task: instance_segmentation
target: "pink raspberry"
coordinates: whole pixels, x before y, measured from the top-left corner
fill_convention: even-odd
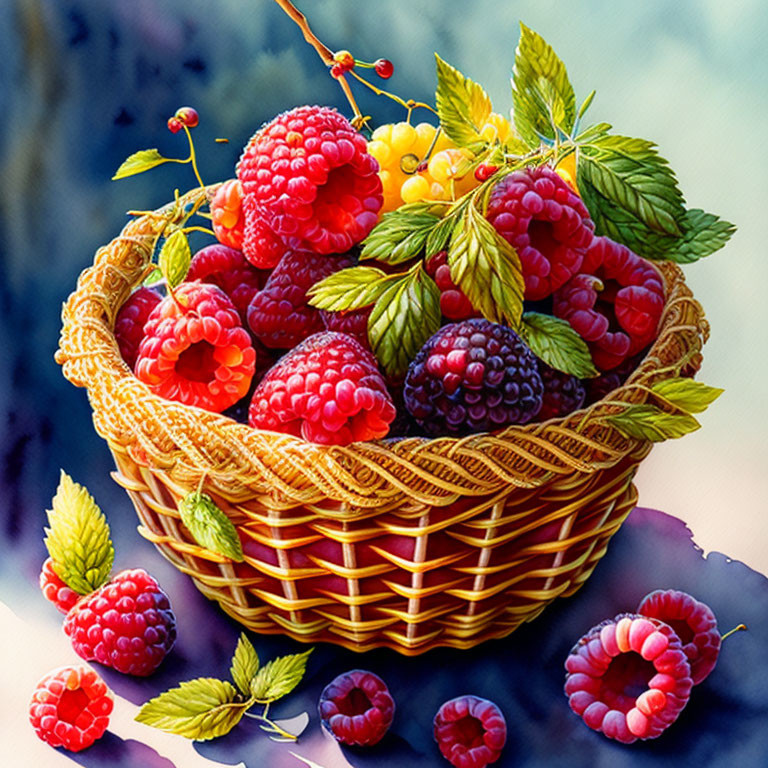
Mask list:
[[[393,720],[395,709],[395,703],[386,685],[381,678],[371,672],[363,670],[355,670],[339,675],[325,687],[321,694],[318,709],[322,724],[334,737],[337,741],[347,745],[370,746],[379,742],[387,732]]]
[[[453,281],[450,275],[450,269],[447,263],[447,251],[441,251],[427,258],[425,265],[426,270],[433,278],[440,292],[440,306],[442,315],[451,320],[460,320],[482,316],[474,308],[465,294]]]
[[[312,285],[333,273],[354,263],[354,258],[349,254],[335,256],[321,255],[306,251],[289,251],[283,257],[268,279],[263,289],[255,294],[247,310],[247,323],[255,337],[267,347],[285,349],[291,348],[312,334],[324,329],[323,317],[320,311],[307,303],[306,292]]]
[[[49,557],[44,561],[39,579],[39,584],[45,598],[55,605],[60,612],[66,614],[82,596],[66,585],[64,581],[54,572],[52,558]]]
[[[122,673],[138,676],[148,676],[158,667],[173,646],[176,638],[176,620],[168,598],[155,579],[141,568],[120,572],[106,584],[89,595],[69,611],[64,623],[65,634],[70,635],[75,652],[87,661],[95,660]]]
[[[254,428],[292,434],[316,443],[341,445],[384,437],[396,414],[394,404],[372,354],[351,337],[340,333],[322,332],[311,336],[285,355],[266,375],[254,392],[249,414],[249,423]]]
[[[694,685],[701,683],[715,667],[721,646],[721,636],[718,630],[716,617],[708,606],[684,592],[676,590],[656,590],[643,598],[636,613],[652,618],[658,619],[671,626],[680,638],[691,668],[691,675]]]
[[[246,198],[245,212],[246,222],[244,249],[246,257],[252,260],[252,253],[264,250],[263,244],[256,246],[255,240],[269,242],[267,250],[274,258],[275,240],[283,240],[289,247],[325,254],[345,252],[364,239],[376,223],[383,200],[377,162],[367,151],[367,140],[339,113],[327,107],[305,106],[280,114],[253,136],[245,148],[236,169]]]
[[[144,325],[152,312],[162,299],[161,295],[156,291],[147,287],[141,287],[132,294],[120,309],[116,317],[114,333],[123,359],[130,368],[134,370],[139,347],[144,335]]]
[[[564,689],[571,708],[589,727],[623,743],[631,743],[638,739],[656,738],[676,720],[688,701],[693,684],[690,667],[679,637],[670,626],[659,620],[634,614],[621,614],[590,629],[572,649],[565,663],[567,673]]]
[[[482,768],[497,761],[506,742],[507,731],[504,716],[496,704],[480,697],[469,695],[464,695],[445,702],[440,708],[434,719],[433,727],[434,737],[438,744],[441,753],[455,768]]]
[[[594,225],[585,206],[579,197],[554,170],[547,166],[518,170],[503,178],[493,189],[489,201],[486,216],[496,229],[516,250],[520,259],[525,282],[525,300],[539,300],[547,297],[579,271],[587,249],[592,241]]]
[[[242,250],[245,224],[242,187],[238,179],[230,179],[219,187],[210,203],[210,211],[212,218],[212,227],[217,238],[221,244],[237,250]]]
[[[39,681],[33,694],[29,711],[30,721],[38,737],[53,747],[62,747],[73,752],[78,752],[89,747],[105,733],[113,707],[113,697],[103,680],[91,669],[82,664],[53,670]]]
[[[320,311],[326,330],[343,333],[352,336],[366,349],[370,351],[370,343],[368,335],[368,322],[373,306],[368,306],[360,309],[348,311]]]
[[[192,282],[180,285],[175,291],[175,298],[169,295],[155,308],[145,326],[145,337],[141,343],[135,368],[136,376],[160,396],[219,413],[242,398],[248,391],[255,367],[255,352],[248,333],[242,326],[236,308],[220,288],[206,283]]]

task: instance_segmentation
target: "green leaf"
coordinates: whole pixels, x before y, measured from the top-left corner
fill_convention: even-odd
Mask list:
[[[241,563],[244,559],[241,543],[234,525],[226,515],[207,494],[195,491],[187,494],[179,504],[179,511],[182,521],[196,542],[203,548]]]
[[[200,678],[183,682],[176,688],[171,689],[145,703],[141,708],[135,719],[139,722],[167,732],[198,740],[212,739],[228,733],[240,720],[252,701],[238,702],[236,689],[229,682],[211,678]]]
[[[176,230],[166,238],[158,258],[158,266],[168,285],[172,289],[178,286],[186,278],[191,262],[191,251],[186,234],[181,230]]]
[[[447,136],[459,147],[467,147],[474,144],[485,144],[480,132],[492,110],[491,100],[482,87],[443,60],[439,55],[435,53],[437,73],[436,106],[441,125]]]
[[[162,156],[157,149],[153,149],[142,150],[130,155],[120,166],[111,180],[117,180],[144,172],[159,165],[169,161],[169,159]]]
[[[694,417],[687,413],[667,413],[652,405],[640,404],[628,406],[623,412],[606,417],[608,421],[627,437],[640,440],[647,440],[653,442],[659,442],[669,439],[681,437],[700,428],[700,424]]]
[[[686,212],[679,223],[682,234],[681,238],[670,238],[654,237],[641,246],[642,251],[653,250],[646,256],[650,258],[661,258],[683,264],[693,262],[710,255],[724,246],[737,229],[733,224],[701,209],[691,209]]]
[[[45,529],[46,535],[45,542],[55,573],[72,589],[79,594],[87,595],[107,582],[114,560],[114,550],[106,518],[86,488],[76,483],[62,470],[57,491],[52,501],[52,509],[47,511],[49,527]]]
[[[247,697],[251,696],[250,689],[251,683],[259,668],[259,661],[258,656],[252,644],[248,639],[245,633],[241,633],[232,659],[231,672],[232,678],[240,692]]]
[[[372,350],[386,373],[397,376],[405,373],[410,362],[428,338],[440,328],[441,314],[439,303],[440,292],[433,280],[420,267],[416,270],[407,273],[395,282],[390,282],[375,304],[368,320],[368,334]]]
[[[360,259],[371,259],[390,264],[398,264],[416,257],[423,249],[428,236],[441,219],[430,213],[428,205],[417,204],[402,207],[386,214],[364,241]]]
[[[690,413],[698,413],[702,412],[723,393],[723,389],[709,386],[689,378],[674,378],[659,381],[652,386],[652,390],[676,406]]]
[[[474,205],[468,205],[460,223],[454,231],[448,250],[448,261],[451,277],[455,284],[461,288],[473,306],[489,320],[496,322],[508,322],[514,329],[519,326],[523,304],[524,282],[519,258],[515,250],[476,209]]]
[[[445,249],[457,225],[458,219],[453,215],[448,215],[440,221],[430,232],[427,238],[425,248],[426,255],[431,256]]]
[[[268,663],[258,671],[251,683],[251,695],[261,702],[274,701],[290,693],[301,681],[305,673],[308,657],[313,650],[311,647],[308,651],[276,658]]]
[[[523,315],[520,330],[524,340],[538,358],[553,368],[568,374],[581,378],[591,378],[600,374],[594,365],[587,344],[571,326],[567,321],[545,314],[529,312]]]
[[[161,283],[164,279],[163,275],[159,268],[156,267],[145,279],[142,284],[144,286],[150,287]]]
[[[363,308],[377,301],[394,279],[399,279],[401,275],[388,275],[379,269],[366,266],[357,266],[344,269],[330,275],[312,286],[307,292],[311,306],[330,311],[348,311]]]
[[[677,236],[681,235],[679,223],[685,212],[683,198],[674,175],[666,160],[657,153],[654,143],[644,140],[615,135],[605,135],[580,145],[581,149],[577,171],[577,183],[583,195],[582,182],[590,191],[590,197],[597,193],[617,207],[633,215],[653,231],[663,234]],[[589,198],[584,197],[591,214]]]
[[[551,139],[556,138],[556,128],[568,135],[574,125],[576,112],[575,95],[564,64],[542,37],[521,23],[521,35],[516,51],[512,82],[513,114],[517,132],[531,149],[540,146],[542,136]]]

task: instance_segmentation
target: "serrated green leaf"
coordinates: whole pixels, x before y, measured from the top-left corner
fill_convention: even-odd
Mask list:
[[[49,527],[45,529],[46,535],[45,542],[55,573],[72,589],[79,594],[88,594],[107,582],[114,560],[114,550],[106,518],[86,488],[76,483],[62,470],[57,491],[52,501],[52,509],[47,511]]]
[[[311,648],[306,652],[279,657],[269,662],[257,672],[251,683],[251,695],[261,702],[274,701],[290,693],[301,681],[305,673],[308,657],[313,649]]]
[[[448,137],[459,147],[466,147],[486,144],[480,132],[492,110],[490,98],[482,87],[443,60],[439,55],[435,53],[437,72],[436,107],[442,128]]]
[[[431,256],[445,249],[456,227],[458,219],[453,216],[447,216],[438,223],[430,232],[426,240],[425,249],[427,256]]]
[[[191,251],[187,236],[182,230],[176,230],[166,238],[158,258],[158,266],[168,286],[172,289],[178,286],[186,278],[191,262]]]
[[[371,259],[390,264],[398,264],[416,257],[423,249],[428,236],[441,219],[430,213],[428,204],[416,206],[406,206],[385,214],[381,220],[364,241],[360,260]]]
[[[565,134],[569,134],[574,125],[576,112],[575,95],[564,64],[542,37],[521,23],[521,35],[516,51],[512,82],[513,115],[517,132],[531,149],[540,146],[540,136],[555,139],[557,127]]]
[[[344,269],[330,275],[312,286],[307,292],[310,306],[331,311],[349,311],[363,308],[377,301],[394,279],[399,279],[400,275],[389,275],[377,268],[365,266],[357,266]]]
[[[663,380],[657,382],[652,386],[652,390],[676,406],[690,413],[698,413],[702,412],[723,393],[723,389],[710,386],[692,379],[683,377]]]
[[[163,157],[157,149],[153,149],[142,150],[130,155],[120,166],[112,178],[112,180],[117,180],[144,172],[161,164],[168,162],[168,158]]]
[[[386,373],[397,376],[405,373],[410,362],[427,339],[439,329],[441,318],[439,302],[440,292],[432,279],[420,268],[388,284],[374,306],[368,320],[368,335],[372,350]]]
[[[651,251],[653,255],[647,255],[648,258],[661,258],[683,264],[692,263],[715,252],[724,246],[737,229],[733,224],[701,209],[687,210],[679,223],[682,236],[674,239],[657,236],[649,239],[640,248],[646,252]]]
[[[234,525],[226,515],[207,494],[195,491],[187,494],[179,504],[179,511],[182,521],[196,542],[203,548],[238,562],[242,562],[244,558],[241,543]]]
[[[548,315],[530,312],[523,315],[520,330],[523,339],[537,357],[551,367],[568,374],[581,378],[590,378],[599,375],[599,371],[595,368],[587,344],[571,326],[567,321]]]
[[[448,248],[448,263],[452,280],[460,287],[471,303],[486,318],[494,322],[506,322],[514,328],[519,327],[523,304],[524,282],[519,258],[515,250],[476,209],[474,205],[468,205],[460,223],[455,229]]]
[[[259,668],[259,661],[257,653],[245,634],[241,632],[232,660],[230,672],[237,687],[244,696],[248,697],[251,695],[250,690],[251,683]]]
[[[221,736],[232,730],[252,703],[251,701],[237,702],[237,690],[229,682],[210,678],[200,678],[183,682],[176,688],[171,689],[150,700],[142,706],[135,719],[141,723],[194,740],[207,740]]]
[[[576,137],[575,142],[580,145],[604,136],[611,130],[612,125],[604,122],[602,122],[590,126]]]
[[[681,437],[700,428],[700,424],[694,417],[687,413],[668,413],[652,405],[640,404],[628,406],[623,412],[606,417],[608,421],[627,437],[635,439],[657,442]]]

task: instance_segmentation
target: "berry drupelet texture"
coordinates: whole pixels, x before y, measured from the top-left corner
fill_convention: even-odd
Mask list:
[[[542,362],[538,365],[543,384],[542,406],[538,416],[538,421],[543,421],[553,418],[559,418],[567,415],[583,406],[586,398],[586,389],[584,383],[577,377],[557,370]]]
[[[156,291],[147,287],[141,287],[132,294],[120,309],[116,318],[114,332],[122,358],[132,370],[135,366],[139,347],[144,336],[144,326],[152,312],[162,299],[161,295]]]
[[[82,596],[66,585],[63,581],[56,573],[53,567],[53,560],[49,557],[44,561],[39,578],[39,583],[44,596],[49,601],[54,604],[60,612],[66,614]]]
[[[506,742],[507,731],[505,719],[499,707],[491,701],[472,695],[464,695],[445,702],[440,708],[433,721],[433,734],[442,755],[456,768],[482,768],[497,761]]]

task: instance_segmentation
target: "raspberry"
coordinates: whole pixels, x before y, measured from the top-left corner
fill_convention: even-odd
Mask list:
[[[636,354],[654,340],[664,305],[664,288],[661,276],[652,264],[623,246],[604,237],[595,237],[585,257],[581,274],[576,275],[554,294],[553,311],[555,315],[564,319],[587,341],[595,364],[601,370],[610,370]]]
[[[322,332],[311,336],[284,356],[267,374],[254,392],[249,414],[249,422],[252,427],[298,435],[311,442],[341,445],[384,437],[396,414],[394,405],[373,356],[351,337],[340,333]]]
[[[215,244],[204,248],[197,252],[192,259],[186,280],[190,282],[197,280],[218,286],[229,298],[237,310],[244,325],[246,321],[247,308],[256,292],[264,286],[268,277],[266,271],[255,269],[244,257],[240,251],[224,245]]]
[[[450,275],[450,269],[447,263],[447,252],[443,250],[426,259],[425,266],[427,273],[431,275],[440,291],[440,305],[442,315],[451,320],[461,320],[480,316],[461,289],[456,286]]]
[[[118,312],[115,323],[114,332],[122,358],[130,368],[134,370],[139,347],[144,335],[144,325],[152,312],[162,299],[161,295],[151,288],[141,287],[132,294]]]
[[[538,415],[538,420],[543,421],[553,418],[559,418],[567,415],[583,406],[586,395],[586,390],[583,382],[578,377],[556,370],[541,361],[539,369],[544,388],[543,395],[542,407]]]
[[[405,403],[409,412],[428,433],[433,435],[446,434],[453,435],[495,430],[511,424],[523,424],[535,418],[541,408],[543,387],[536,357],[512,329],[483,319],[470,319],[444,326],[428,340],[410,364],[405,382]]]
[[[60,612],[66,614],[73,606],[81,596],[65,584],[61,578],[54,572],[52,558],[48,557],[43,564],[39,579],[39,584],[45,598],[55,605]]]
[[[122,572],[81,601],[68,613],[64,623],[64,631],[71,638],[75,652],[87,661],[95,660],[122,673],[138,676],[148,676],[158,667],[173,646],[176,638],[176,620],[168,598],[155,579],[141,568]]]
[[[255,353],[248,333],[242,326],[236,308],[220,288],[206,283],[192,282],[179,285],[174,296],[167,296],[153,311],[145,326],[145,337],[141,343],[135,368],[136,376],[160,396],[220,413],[247,393],[255,369]]]
[[[245,221],[243,209],[243,195],[241,183],[236,179],[232,179],[225,182],[219,187],[210,203],[210,209],[213,230],[219,242],[226,246],[239,250],[243,249],[243,244]]]
[[[379,742],[387,732],[394,717],[395,703],[386,685],[381,678],[371,672],[359,669],[338,675],[321,693],[318,709],[322,724],[334,737],[337,741],[347,745],[370,746]]]
[[[671,626],[680,638],[691,668],[691,675],[694,685],[701,683],[715,667],[721,646],[721,637],[717,627],[716,617],[709,607],[686,593],[676,590],[657,590],[647,595],[641,602],[637,610],[639,614],[660,620]]]
[[[267,347],[285,349],[291,348],[310,335],[324,329],[323,318],[321,312],[307,303],[306,292],[312,285],[333,273],[354,263],[354,259],[351,254],[328,256],[305,251],[288,251],[270,276],[263,289],[255,294],[247,310],[247,322],[253,334]]]
[[[244,255],[254,267],[271,269],[277,264],[288,249],[282,239],[277,236],[263,219],[258,209],[257,201],[254,195],[248,195],[243,198],[242,209],[245,223],[242,244],[242,250]]]
[[[104,681],[91,669],[83,665],[64,667],[51,671],[39,681],[31,699],[29,713],[31,723],[38,737],[53,747],[62,747],[73,752],[78,752],[89,747],[105,733],[113,707],[113,698]]]
[[[357,340],[365,349],[370,351],[370,344],[368,334],[368,320],[373,307],[369,306],[360,309],[347,311],[320,311],[326,330],[343,333],[351,336]]]
[[[571,708],[589,727],[623,743],[631,743],[638,739],[656,738],[675,721],[687,703],[693,683],[687,658],[679,638],[670,626],[661,621],[634,614],[621,614],[590,629],[573,648],[565,663],[567,672],[564,690]]]
[[[433,732],[441,753],[455,768],[482,768],[497,761],[506,742],[507,732],[505,718],[497,705],[491,701],[472,695],[466,695],[449,700],[442,705],[435,716],[433,724]]]
[[[324,254],[343,253],[364,239],[377,222],[382,196],[377,163],[366,151],[366,140],[341,114],[327,107],[305,106],[281,114],[255,134],[245,148],[236,169],[246,196],[252,197],[253,205],[245,208],[246,222],[250,218],[257,219],[290,247]],[[246,225],[246,240],[251,235]]]
[[[486,215],[497,231],[516,249],[521,262],[525,283],[525,299],[542,300],[565,283],[570,277],[578,272],[593,236],[594,225],[584,204],[575,192],[548,165],[516,171],[503,178],[493,189],[489,201]]]

